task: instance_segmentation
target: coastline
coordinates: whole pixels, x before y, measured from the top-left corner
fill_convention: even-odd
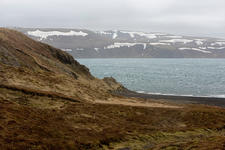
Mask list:
[[[139,93],[131,91],[125,91],[127,92],[122,92],[114,93],[121,96],[130,97],[140,98],[148,100],[148,99],[155,100],[160,100],[173,102],[181,104],[200,104],[213,106],[217,106],[225,108],[225,98],[213,97],[206,97],[188,96],[181,96],[171,95],[153,94]]]

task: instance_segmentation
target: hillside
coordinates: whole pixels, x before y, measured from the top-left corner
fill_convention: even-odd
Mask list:
[[[111,149],[120,150],[145,150],[184,149],[198,149],[202,150],[211,149],[225,149],[225,109],[221,107],[203,105],[169,101],[163,100],[163,97],[159,99],[138,98],[121,96],[114,94],[119,92],[122,93],[126,89],[110,77],[101,80],[96,78],[91,75],[86,67],[80,64],[70,55],[58,49],[42,43],[32,40],[20,32],[3,28],[0,28],[0,150],[7,150],[98,150],[107,150]],[[175,98],[178,102],[179,97]]]
[[[0,31],[0,77],[1,85],[7,85],[20,87],[26,89],[26,88],[35,90],[40,91],[48,92],[52,92],[65,95],[70,96],[76,99],[83,100],[92,100],[93,98],[104,99],[108,99],[105,97],[110,97],[109,91],[116,90],[123,87],[119,84],[115,83],[108,84],[107,79],[103,80],[98,79],[92,76],[89,71],[85,66],[79,64],[72,56],[61,50],[39,42],[37,42],[16,31],[1,28]]]
[[[216,38],[204,37],[195,37],[187,36],[175,35],[164,33],[151,33],[131,31],[110,30],[108,31],[96,31],[76,29],[68,29],[46,28],[14,28],[17,30],[22,32],[30,37],[34,39],[54,46],[68,52],[76,58],[225,58],[225,40]]]

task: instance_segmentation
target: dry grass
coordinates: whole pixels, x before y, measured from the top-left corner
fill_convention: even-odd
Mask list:
[[[224,149],[225,139],[224,128],[225,130],[225,110],[221,108],[196,105],[188,105],[184,106],[165,103],[147,103],[134,99],[130,100],[110,94],[109,91],[117,90],[123,87],[111,78],[107,78],[103,80],[96,79],[91,75],[86,67],[81,65],[77,62],[68,54],[52,47],[48,45],[37,42],[16,31],[0,28],[0,149],[17,150],[56,150],[71,149],[75,150],[88,149],[119,149],[119,148],[132,149]]]
[[[48,96],[32,95],[18,91],[0,88],[0,145],[1,149],[92,149],[115,149],[120,148],[141,149],[201,149],[223,149],[225,142],[225,110],[221,108],[201,106],[197,105],[185,106],[182,108],[169,108],[141,107],[116,104],[118,105],[91,103],[77,103],[71,102],[58,98],[49,98]]]
[[[9,85],[22,87],[26,89],[32,89],[36,91],[40,90],[51,93],[54,92],[81,100],[87,100],[92,101],[95,99],[106,99],[111,96],[108,91],[116,90],[122,86],[114,81],[109,83],[103,80],[97,79],[92,76],[89,71],[85,66],[81,65],[70,55],[58,49],[52,47],[48,45],[35,41],[31,39],[19,32],[3,28],[0,28],[0,81],[5,84]]]

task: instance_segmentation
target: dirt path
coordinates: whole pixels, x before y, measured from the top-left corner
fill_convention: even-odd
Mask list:
[[[169,104],[162,103],[158,102],[144,101],[133,99],[119,98],[121,99],[117,98],[110,98],[110,99],[106,101],[96,100],[95,103],[109,104],[118,105],[134,106],[143,107],[152,107],[167,108],[182,108],[181,106]]]

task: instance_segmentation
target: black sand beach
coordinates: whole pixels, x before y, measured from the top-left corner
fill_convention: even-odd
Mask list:
[[[119,93],[119,95],[129,97],[134,97],[146,99],[161,100],[169,101],[182,104],[186,103],[189,104],[201,104],[215,106],[224,107],[225,109],[225,98],[209,97],[202,97],[186,96],[182,96],[164,95],[157,95],[140,93],[129,91],[131,92]]]

